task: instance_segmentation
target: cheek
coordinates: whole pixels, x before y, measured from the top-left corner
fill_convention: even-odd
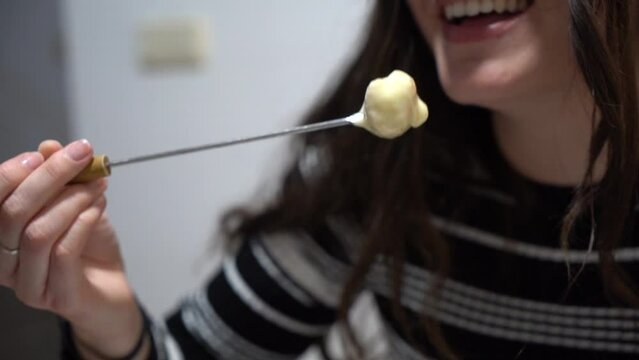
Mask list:
[[[518,68],[509,66],[499,61],[489,62],[484,62],[479,65],[475,63],[465,64],[451,64],[444,61],[438,61],[438,72],[442,87],[448,96],[454,101],[461,104],[485,106],[489,107],[496,101],[503,101],[506,93],[511,95],[521,92],[515,85],[519,84],[525,88],[530,86],[530,82],[525,82],[517,81],[520,76]]]
[[[566,85],[574,74],[574,68],[568,58],[566,49],[547,48],[546,43],[532,36],[514,38],[502,46],[488,47],[471,52],[462,52],[449,49],[435,49],[435,53],[438,73],[442,85],[447,94],[455,101],[462,104],[477,105],[495,109],[500,107],[503,101],[524,100],[539,96],[546,92],[558,90]]]
[[[438,30],[438,9],[435,0],[407,0],[407,3],[414,19],[427,43],[432,46],[435,37]]]

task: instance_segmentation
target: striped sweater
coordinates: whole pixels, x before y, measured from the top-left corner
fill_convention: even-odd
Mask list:
[[[573,191],[526,181],[529,196],[525,198],[507,191],[496,181],[480,181],[460,187],[433,176],[429,181],[435,195],[431,200],[432,222],[450,244],[454,270],[445,281],[436,299],[427,291],[434,282],[434,275],[409,255],[405,266],[401,302],[407,311],[414,331],[409,340],[391,311],[388,269],[381,257],[374,263],[366,279],[365,290],[372,293],[380,313],[388,351],[384,359],[433,359],[438,357],[427,337],[418,329],[418,314],[424,314],[438,321],[449,344],[463,359],[639,359],[639,310],[612,303],[605,297],[597,267],[598,255],[590,250],[590,226],[582,227],[569,250],[561,250],[558,240],[561,220]],[[153,324],[154,359],[190,359],[284,360],[296,358],[311,345],[321,343],[336,318],[336,308],[350,265],[347,254],[354,252],[360,236],[355,228],[336,220],[329,220],[324,228],[311,232],[284,233],[250,238],[229,251],[220,270],[204,288],[186,298],[166,322]],[[639,249],[635,240],[632,246],[618,249],[615,253],[616,260],[635,280],[639,280]],[[628,234],[636,240],[639,233],[633,227]],[[569,274],[578,274],[575,282]]]
[[[439,300],[424,298],[434,280],[433,274],[410,259],[405,266],[404,287],[401,302],[411,314],[425,313],[439,321],[449,342],[462,358],[521,359],[546,357],[590,359],[639,358],[639,309],[626,308],[610,303],[604,295],[597,269],[598,256],[585,247],[564,251],[558,245],[559,220],[570,198],[570,190],[536,185],[536,200],[544,206],[515,217],[519,202],[507,194],[490,187],[468,187],[463,193],[456,189],[448,189],[442,184],[442,193],[455,192],[456,196],[464,196],[465,209],[440,203],[434,212],[433,223],[451,243],[455,269],[442,288]],[[312,234],[296,233],[254,237],[229,253],[220,271],[205,288],[185,300],[178,311],[168,319],[165,330],[155,330],[154,337],[159,359],[294,359],[310,345],[320,341],[335,319],[340,290],[349,270],[349,263],[329,245],[335,242],[352,245],[359,234],[337,221],[328,222],[326,228]],[[373,293],[383,319],[392,359],[420,359],[436,357],[425,336],[417,331],[413,336],[421,346],[409,343],[391,312],[388,270],[382,258],[373,265],[367,279],[366,288]],[[616,250],[616,260],[633,275],[639,274],[639,247],[627,247]],[[567,270],[581,273],[572,286]],[[514,222],[505,227],[502,219],[507,217]]]

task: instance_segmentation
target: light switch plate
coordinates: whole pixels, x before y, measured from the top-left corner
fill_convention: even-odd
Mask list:
[[[204,65],[211,55],[211,31],[209,22],[205,19],[193,17],[184,17],[182,18],[158,18],[146,21],[141,25],[139,33],[139,57],[142,67],[152,70],[167,70],[183,68],[195,68]]]

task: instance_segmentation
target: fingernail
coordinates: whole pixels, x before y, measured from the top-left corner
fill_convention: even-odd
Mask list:
[[[42,164],[43,160],[41,154],[35,152],[31,152],[23,155],[21,161],[22,166],[23,166],[31,170],[35,170],[37,168]]]
[[[66,147],[66,153],[72,160],[79,161],[84,159],[90,155],[92,151],[91,146],[87,140],[83,139],[84,140],[79,140],[74,142],[70,144]]]

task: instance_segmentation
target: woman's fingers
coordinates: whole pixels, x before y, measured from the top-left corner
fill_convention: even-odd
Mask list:
[[[4,200],[12,194],[16,187],[31,173],[44,162],[42,155],[36,152],[31,153],[24,153],[0,164],[0,204],[3,204]],[[5,226],[0,223],[0,285],[12,286],[12,276],[18,260],[17,256],[10,251],[18,247],[17,240],[9,237],[4,230]]]
[[[26,177],[42,164],[44,160],[42,154],[35,152],[28,152],[15,157],[0,164],[0,203],[4,201]]]
[[[46,140],[42,142],[41,142],[38,148],[38,152],[41,153],[44,158],[47,159],[56,152],[62,149],[63,147],[58,141],[54,140]]]
[[[15,273],[14,289],[19,299],[30,306],[37,307],[47,307],[43,300],[49,269],[49,263],[52,250],[56,241],[62,237],[92,203],[101,197],[106,187],[106,181],[100,181],[89,184],[83,185],[75,185],[67,188],[57,198],[30,221],[23,232],[20,244],[19,261],[18,267]]]
[[[85,245],[93,233],[96,225],[99,221],[106,207],[106,200],[104,196],[100,196],[91,206],[80,214],[65,234],[55,245],[51,254],[48,283],[47,282],[48,302],[52,310],[63,316],[71,318],[77,315],[72,313],[83,307],[74,302],[82,300],[80,295],[84,275],[82,254]]]
[[[70,144],[54,154],[36,169],[13,190],[5,199],[0,207],[0,237],[7,243],[3,245],[13,248],[19,247],[19,239],[23,229],[27,222],[60,192],[63,187],[71,180],[89,163],[92,153],[92,148],[86,140],[80,140]]]

